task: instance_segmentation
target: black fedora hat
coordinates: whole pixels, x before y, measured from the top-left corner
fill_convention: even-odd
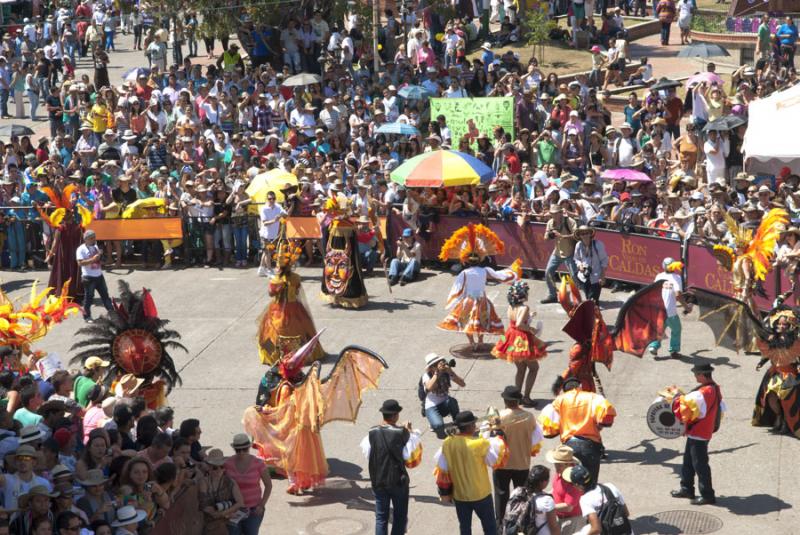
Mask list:
[[[478,420],[471,411],[460,411],[454,419],[454,423],[460,428],[462,428],[474,423]]]
[[[708,363],[698,363],[691,368],[692,373],[699,374],[708,374],[713,373],[714,369],[712,365]]]
[[[505,387],[501,394],[502,399],[512,401],[520,401],[524,398],[520,388],[515,386],[510,386]]]
[[[392,415],[400,413],[402,410],[402,408],[396,399],[386,399],[378,411],[384,415]]]

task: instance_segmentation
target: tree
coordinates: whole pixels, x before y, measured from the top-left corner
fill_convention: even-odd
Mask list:
[[[544,61],[544,45],[550,38],[550,34],[553,29],[557,28],[557,23],[548,17],[546,9],[546,3],[542,9],[530,9],[525,12],[524,24],[527,30],[527,40],[528,44],[533,46],[533,54],[538,60],[541,65]]]

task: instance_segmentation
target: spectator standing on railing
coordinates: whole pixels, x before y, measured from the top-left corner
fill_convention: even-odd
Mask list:
[[[278,238],[280,232],[281,222],[281,218],[285,217],[287,214],[283,207],[276,203],[276,196],[274,192],[268,192],[265,203],[260,210],[260,226],[259,235],[261,239],[262,251],[260,265],[258,271],[258,275],[264,277],[272,277],[271,257],[274,252],[270,247]]]
[[[540,301],[543,304],[553,303],[557,302],[555,278],[557,269],[564,263],[567,267],[569,272],[574,278],[576,274],[576,265],[573,257],[576,244],[574,235],[577,225],[573,219],[564,215],[561,207],[557,205],[551,205],[549,212],[551,217],[546,226],[545,233],[545,238],[549,240],[555,240],[555,246],[549,258],[545,272],[545,279],[548,290],[548,296]]]

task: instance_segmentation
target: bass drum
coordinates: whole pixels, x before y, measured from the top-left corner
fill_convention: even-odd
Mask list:
[[[671,403],[662,397],[658,397],[649,407],[646,416],[648,426],[653,433],[659,437],[667,439],[673,439],[681,437],[684,431],[684,424],[673,414]]]

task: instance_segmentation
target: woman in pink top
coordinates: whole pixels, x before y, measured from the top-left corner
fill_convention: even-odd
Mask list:
[[[91,431],[98,428],[102,428],[104,424],[108,419],[102,407],[103,390],[101,386],[95,385],[86,397],[89,402],[85,410],[83,418],[83,443],[87,445]]]
[[[435,54],[434,50],[430,46],[430,44],[427,40],[423,42],[421,47],[417,53],[418,62],[420,69],[424,70],[426,68],[434,66],[435,58]]]
[[[552,484],[552,495],[556,505],[555,510],[561,526],[565,532],[574,533],[585,524],[581,511],[580,503],[581,491],[562,478],[562,473],[567,468],[576,464],[572,447],[562,445],[546,453],[546,459],[553,464],[556,472]]]
[[[231,445],[236,454],[227,460],[224,466],[226,474],[238,484],[248,516],[242,519],[234,530],[230,531],[230,535],[258,535],[259,529],[264,516],[265,507],[271,493],[272,485],[268,468],[262,460],[248,453],[253,444],[248,435],[242,433],[235,435]]]

